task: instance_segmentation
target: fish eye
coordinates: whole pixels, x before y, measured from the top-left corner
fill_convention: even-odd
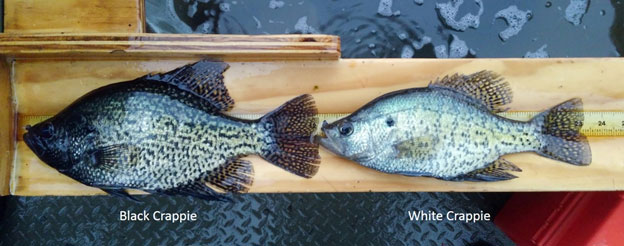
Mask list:
[[[53,134],[54,130],[54,127],[52,123],[48,122],[42,128],[40,132],[40,136],[44,138],[51,138]]]
[[[348,136],[352,134],[353,130],[353,128],[352,124],[348,122],[345,122],[340,125],[339,130],[340,134],[344,136]]]
[[[386,119],[386,122],[387,126],[391,127],[395,125],[395,123],[394,119],[393,119],[389,117],[389,118]]]

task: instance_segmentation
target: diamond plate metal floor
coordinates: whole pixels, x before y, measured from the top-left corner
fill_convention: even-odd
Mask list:
[[[421,222],[409,221],[407,210],[430,210],[441,212],[452,210],[456,212],[496,212],[509,194],[493,193],[339,193],[335,194],[248,194],[235,197],[234,202],[209,202],[185,197],[151,196],[139,197],[141,203],[109,196],[83,197],[0,197],[0,245],[230,245],[514,245],[492,222],[469,223],[448,221],[440,222]],[[190,211],[198,214],[198,221],[172,224],[168,222],[119,222],[119,210],[141,211],[182,212]]]

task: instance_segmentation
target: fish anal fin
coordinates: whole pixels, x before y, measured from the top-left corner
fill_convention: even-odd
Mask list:
[[[455,74],[451,76],[446,76],[433,82],[428,86],[431,88],[443,88],[452,90],[463,94],[481,103],[491,111],[494,112],[501,112],[507,109],[502,107],[512,102],[512,93],[511,88],[507,82],[502,79],[499,75],[491,71],[484,70],[479,72],[467,75],[461,74]]]
[[[514,171],[521,172],[522,170],[509,161],[500,158],[484,168],[475,170],[471,172],[448,179],[454,181],[500,181],[513,179],[518,177],[505,171]]]
[[[218,111],[226,111],[232,108],[234,104],[234,100],[230,96],[226,87],[223,81],[224,77],[223,74],[229,67],[228,63],[208,60],[202,60],[195,63],[186,65],[168,72],[159,74],[152,74],[141,77],[144,79],[168,83],[176,86],[183,90],[188,91],[205,99]]]
[[[190,183],[174,188],[163,190],[155,190],[157,192],[169,195],[183,195],[190,196],[206,200],[231,201],[231,198],[230,198],[224,194],[220,194],[209,187],[201,179]]]
[[[99,188],[101,189],[107,193],[114,196],[125,198],[138,202],[140,202],[140,201],[128,193],[125,189],[117,188]]]
[[[410,171],[403,171],[401,172],[397,172],[397,174],[405,175],[406,176],[423,177],[428,177],[432,176],[432,174],[428,172]]]
[[[439,141],[436,137],[432,136],[420,136],[412,138],[396,143],[394,147],[397,154],[396,158],[422,158],[427,156],[436,151],[437,146]]]
[[[239,159],[230,159],[228,163],[208,175],[207,182],[224,191],[238,193],[244,193],[248,191],[253,182],[254,169],[250,161]]]

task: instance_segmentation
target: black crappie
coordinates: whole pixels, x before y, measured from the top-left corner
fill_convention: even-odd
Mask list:
[[[384,172],[415,176],[429,176],[447,180],[493,181],[510,179],[517,177],[505,171],[522,171],[517,167],[499,156],[511,153],[533,151],[544,156],[576,165],[588,165],[591,161],[591,151],[585,136],[578,132],[583,125],[582,103],[580,99],[572,99],[541,113],[527,123],[508,119],[493,114],[502,110],[502,106],[511,102],[512,93],[509,85],[492,72],[483,71],[469,75],[456,75],[433,82],[428,87],[407,89],[389,93],[377,98],[350,115],[331,124],[323,123],[322,129],[323,133],[319,140],[322,146],[337,154],[371,168]]]
[[[222,114],[234,105],[223,82],[223,72],[230,66],[223,62],[202,61],[162,74],[149,75],[130,81],[117,83],[99,88],[82,97],[52,118],[28,128],[23,140],[40,159],[60,172],[87,185],[97,187],[111,194],[129,197],[125,189],[131,188],[168,194],[184,194],[207,199],[223,198],[214,191],[247,192],[253,180],[253,169],[251,163],[239,158],[252,154],[257,154],[272,163],[297,175],[309,178],[317,173],[319,160],[318,145],[310,140],[317,126],[316,109],[311,95],[303,95],[293,99],[258,120],[244,120]]]

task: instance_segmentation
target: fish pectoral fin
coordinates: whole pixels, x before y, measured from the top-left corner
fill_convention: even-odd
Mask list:
[[[500,181],[513,179],[518,177],[505,171],[514,171],[521,172],[522,170],[518,167],[512,163],[506,160],[499,158],[491,164],[484,168],[473,171],[463,175],[448,179],[452,181]]]
[[[237,158],[228,161],[227,163],[208,175],[207,182],[227,192],[244,193],[248,191],[253,182],[254,170],[251,162]]]
[[[123,165],[130,166],[134,165],[138,160],[141,149],[133,145],[125,144],[118,144],[116,145],[110,145],[98,147],[95,151],[91,152],[89,157],[90,159],[89,161],[94,165],[105,169],[109,169],[119,167]]]
[[[183,90],[191,92],[201,97],[209,102],[217,112],[226,111],[232,108],[234,104],[223,81],[223,74],[230,66],[226,63],[217,61],[205,60],[201,61],[183,66],[174,70],[160,74],[152,74],[142,77],[142,79],[151,80],[168,83],[176,86]]]
[[[184,185],[174,188],[163,190],[156,190],[156,192],[169,195],[183,195],[190,196],[206,200],[231,201],[232,199],[224,194],[220,194],[215,191],[206,185],[202,178],[198,180],[190,183],[186,185]]]
[[[491,71],[484,70],[479,72],[467,75],[461,74],[456,74],[439,79],[429,85],[429,88],[440,88],[449,89],[453,91],[461,93],[477,101],[493,112],[501,112],[507,109],[502,107],[512,102],[512,93],[511,88],[507,82],[502,79],[499,75]]]
[[[407,140],[401,141],[397,143],[393,146],[397,154],[396,157],[399,158],[423,158],[427,156],[436,151],[437,145],[439,141],[437,137],[431,136],[421,136],[413,138]]]
[[[117,188],[99,188],[101,189],[107,193],[114,196],[125,198],[138,202],[142,202],[140,201],[128,193],[125,189]]]

